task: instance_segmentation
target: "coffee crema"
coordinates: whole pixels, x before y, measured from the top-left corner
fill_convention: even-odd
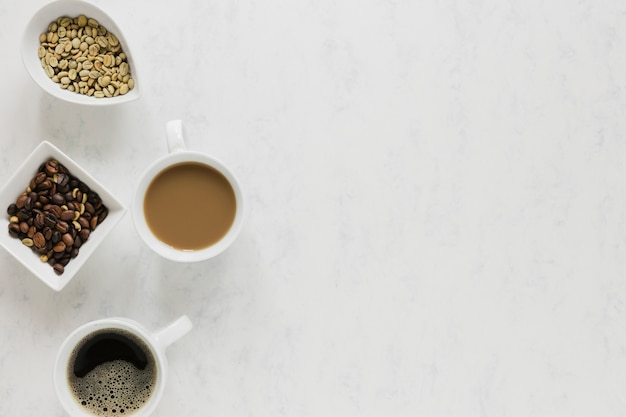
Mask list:
[[[94,416],[132,415],[147,403],[156,387],[157,369],[154,355],[145,342],[131,332],[113,328],[96,331],[84,337],[75,347],[68,362],[67,377],[70,389],[76,401]]]
[[[237,206],[235,193],[232,186],[226,177],[216,169],[201,163],[187,162],[174,165],[164,170],[155,177],[148,187],[144,199],[143,209],[146,222],[155,236],[164,243],[176,249],[187,251],[201,250],[216,243],[225,236],[234,222]]]

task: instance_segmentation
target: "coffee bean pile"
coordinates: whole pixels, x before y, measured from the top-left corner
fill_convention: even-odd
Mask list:
[[[10,217],[8,228],[10,236],[20,239],[22,243],[40,256],[40,261],[49,263],[58,275],[63,274],[66,265],[79,254],[79,250],[99,224],[108,216],[108,210],[97,193],[93,191],[84,183],[70,173],[67,168],[56,160],[51,159],[41,165],[37,173],[30,182],[25,192],[18,197],[15,203],[9,205],[7,212]]]
[[[50,23],[46,32],[42,33],[39,38],[38,56],[47,75],[63,89],[97,98],[112,97],[125,94],[134,88],[135,82],[131,75],[127,55],[122,51],[122,47],[117,37],[94,19],[81,15],[75,18],[63,16]]]

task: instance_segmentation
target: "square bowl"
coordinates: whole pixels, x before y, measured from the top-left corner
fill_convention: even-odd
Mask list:
[[[49,287],[56,291],[60,291],[74,276],[86,261],[96,250],[99,245],[125,214],[125,206],[87,172],[56,147],[47,141],[42,141],[19,167],[11,177],[8,182],[0,192],[0,204],[4,211],[4,218],[8,228],[9,220],[7,209],[24,192],[42,164],[51,159],[55,159],[69,170],[70,174],[82,182],[99,195],[102,202],[108,209],[108,215],[93,231],[81,247],[77,256],[66,265],[63,273],[58,276],[53,267],[39,259],[39,255],[24,245],[20,239],[10,236],[9,231],[0,232],[0,244],[21,263]]]
[[[110,16],[94,5],[82,0],[58,0],[44,6],[36,12],[27,25],[22,39],[21,48],[22,60],[26,69],[35,82],[45,91],[58,99],[77,104],[96,106],[102,106],[118,104],[133,101],[140,97],[140,83],[138,79],[137,65],[133,58],[132,52],[121,30]],[[80,15],[95,19],[118,39],[126,56],[135,86],[125,94],[114,97],[97,98],[62,89],[60,85],[49,78],[38,55],[38,49],[40,45],[39,36],[47,32],[49,24],[60,17],[65,16],[72,18],[78,17]]]

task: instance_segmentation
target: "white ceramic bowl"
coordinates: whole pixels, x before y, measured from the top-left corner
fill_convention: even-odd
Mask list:
[[[63,274],[57,275],[49,264],[40,260],[37,254],[27,247],[23,245],[19,239],[11,237],[6,229],[0,232],[0,244],[20,262],[43,282],[55,291],[60,291],[74,276],[86,261],[95,251],[99,245],[124,215],[125,209],[122,203],[82,168],[66,155],[49,142],[43,141],[29,156],[15,172],[0,192],[0,204],[7,229],[9,223],[7,209],[28,186],[31,180],[37,172],[41,164],[52,158],[58,161],[68,169],[71,174],[86,184],[90,189],[98,194],[109,211],[107,218],[93,231],[86,242],[81,246],[79,254],[66,265]]]
[[[55,97],[68,102],[85,105],[100,106],[118,104],[132,101],[140,97],[140,90],[141,84],[138,78],[137,66],[123,33],[110,16],[94,5],[82,0],[58,0],[43,7],[34,15],[28,24],[24,33],[21,46],[22,60],[28,72],[35,82],[44,90]],[[45,72],[37,53],[39,46],[39,36],[47,31],[48,25],[61,16],[76,17],[82,14],[95,19],[118,38],[127,57],[132,77],[135,82],[135,87],[126,94],[115,97],[98,98],[76,93],[62,89],[59,84],[52,81]]]

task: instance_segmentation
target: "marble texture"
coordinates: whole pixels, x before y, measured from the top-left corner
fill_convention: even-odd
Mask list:
[[[56,351],[67,334],[82,323],[107,316],[127,316],[153,329],[187,313],[195,329],[169,349],[170,379],[156,416],[622,416],[626,414],[626,6],[623,1],[453,0],[183,1],[171,2],[95,0],[123,29],[137,62],[144,95],[139,101],[113,108],[82,108],[47,97],[26,74],[19,53],[19,39],[28,20],[44,0],[0,4],[0,42],[3,46],[0,159],[0,175],[6,178],[43,138],[52,141],[129,205],[136,179],[151,161],[165,153],[164,126],[167,120],[184,119],[189,148],[213,154],[232,166],[242,181],[249,204],[246,223],[236,244],[218,258],[197,264],[177,264],[158,258],[140,242],[128,213],[74,279],[60,294],[49,289],[0,249],[0,416],[64,416],[53,390],[51,372]]]

